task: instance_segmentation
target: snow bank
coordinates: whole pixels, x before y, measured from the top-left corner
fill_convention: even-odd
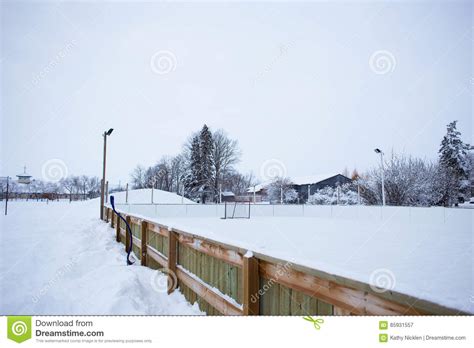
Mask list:
[[[168,282],[164,274],[145,267],[139,266],[139,262],[132,266],[126,266],[126,255],[122,244],[115,242],[115,231],[98,219],[99,209],[98,199],[93,201],[68,203],[62,202],[18,202],[14,201],[9,203],[9,215],[0,217],[1,228],[0,237],[0,314],[85,315],[101,314],[112,315],[126,314],[141,315],[193,315],[202,314],[196,305],[191,306],[180,292],[176,291],[170,296],[159,286]]]
[[[153,191],[153,204],[195,204],[195,202],[174,193],[155,189]],[[139,189],[137,190],[129,190],[128,195],[128,204],[152,204],[152,196],[151,189]],[[115,197],[115,202],[119,204],[125,204],[126,200],[126,191],[122,191],[120,192],[116,192],[109,194]]]

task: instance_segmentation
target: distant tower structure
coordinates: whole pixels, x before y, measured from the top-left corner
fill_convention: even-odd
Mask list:
[[[27,174],[26,170],[26,166],[24,166],[24,170],[23,174],[18,174],[17,176],[18,180],[18,183],[23,184],[30,184],[32,176]]]

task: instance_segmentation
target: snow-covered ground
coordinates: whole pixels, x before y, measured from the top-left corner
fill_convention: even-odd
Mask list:
[[[124,208],[163,224],[225,243],[365,283],[383,286],[395,291],[440,304],[451,308],[474,313],[473,238],[473,223],[474,211],[469,209],[422,208],[349,206],[343,207],[317,206],[271,206],[253,207],[252,219],[221,219],[223,206],[197,206],[187,207],[187,214],[180,218],[178,212],[185,212],[182,206],[158,206],[157,217],[146,213],[149,207],[131,205]]]
[[[175,205],[182,197],[154,190],[155,201],[166,205],[129,205],[120,207],[161,223],[229,244],[366,283],[384,285],[393,290],[474,314],[473,257],[473,209],[420,208],[372,207],[276,206],[264,205],[252,206],[252,219],[222,220],[224,206],[215,205]],[[126,267],[123,245],[115,242],[115,231],[98,219],[99,211],[97,200],[85,202],[10,202],[8,217],[0,216],[0,294],[0,314],[201,314],[196,306],[191,306],[178,291],[168,296],[162,288],[167,279],[155,271],[137,265]],[[132,203],[143,203],[150,190],[141,190],[136,194],[131,193],[129,197]],[[162,291],[154,290],[158,285]]]
[[[14,201],[9,203],[9,216],[0,215],[0,299],[0,314],[136,314],[193,315],[202,314],[196,305],[191,306],[177,290],[168,297],[166,291],[167,277],[161,273],[138,265],[126,266],[125,259],[126,255],[122,244],[116,242],[114,230],[98,219],[99,211],[98,199],[84,202],[56,202]]]
[[[138,189],[136,190],[129,190],[128,195],[128,203],[137,204],[151,204],[152,202],[155,204],[196,204],[196,203],[188,199],[170,192],[154,189],[152,194],[152,189]],[[118,192],[110,193],[109,196],[114,195],[116,203],[125,203],[127,197],[126,191],[122,191]]]

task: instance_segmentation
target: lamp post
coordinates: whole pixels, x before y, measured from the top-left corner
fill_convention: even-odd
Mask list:
[[[100,218],[103,219],[104,195],[105,197],[105,186],[106,166],[106,152],[107,136],[111,135],[113,131],[113,128],[111,128],[107,131],[104,131],[103,135],[102,135],[104,139],[103,156],[103,174],[101,184],[101,190],[100,211]]]
[[[384,166],[383,157],[384,153],[379,149],[378,148],[374,149],[375,153],[380,154],[381,162],[381,170],[382,188],[382,201],[384,207],[385,205],[385,197],[384,178]]]

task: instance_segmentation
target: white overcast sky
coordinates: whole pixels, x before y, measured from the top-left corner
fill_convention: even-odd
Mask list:
[[[457,118],[465,141],[472,142],[473,59],[472,2],[439,1],[373,2],[313,2],[154,3],[124,2],[1,2],[1,175],[17,175],[26,163],[29,173],[40,179],[47,160],[59,159],[66,164],[69,174],[101,175],[102,131],[112,126],[115,130],[109,140],[108,177],[114,183],[127,181],[131,170],[136,164],[152,165],[163,155],[177,155],[188,135],[206,123],[213,129],[223,128],[238,141],[243,153],[238,169],[258,174],[265,160],[277,159],[284,164],[290,176],[340,172],[345,168],[364,170],[379,163],[373,147],[435,159],[447,123]],[[164,74],[157,63],[163,51],[171,52],[172,70]]]

